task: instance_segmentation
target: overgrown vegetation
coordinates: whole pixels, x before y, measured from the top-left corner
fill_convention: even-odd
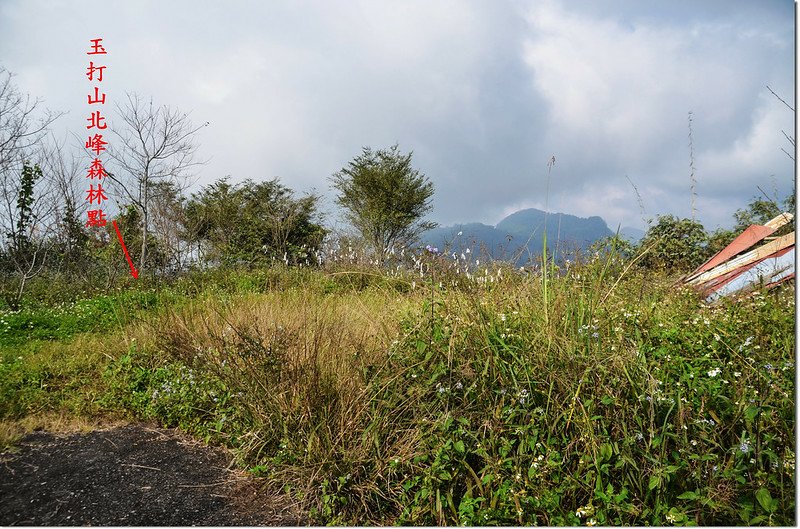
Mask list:
[[[612,256],[598,257],[548,276],[548,302],[544,303],[542,278],[497,265],[474,271],[470,281],[454,271],[446,259],[426,250],[413,276],[355,269],[332,271],[285,268],[189,279],[150,293],[135,290],[87,300],[60,312],[44,308],[3,314],[2,416],[6,424],[41,413],[140,417],[180,428],[235,449],[242,463],[292,495],[321,523],[394,524],[790,524],[794,518],[794,297],[790,287],[708,307],[693,292],[674,288],[668,276],[614,266]]]

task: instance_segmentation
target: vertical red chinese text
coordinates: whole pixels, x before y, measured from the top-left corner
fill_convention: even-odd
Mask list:
[[[109,199],[101,181],[108,176],[99,155],[105,151],[108,144],[104,139],[102,131],[107,128],[106,119],[101,110],[106,103],[106,94],[101,91],[101,86],[94,85],[87,97],[90,113],[87,119],[88,123],[89,134],[85,147],[89,152],[95,154],[89,166],[86,177],[89,181],[89,188],[86,192],[86,199],[92,208],[87,211],[86,227],[103,227],[107,224],[106,216],[102,204]],[[107,66],[99,61],[104,61],[107,52],[102,43],[102,38],[90,39],[90,49],[85,53],[91,57],[85,73],[90,83],[102,83]]]

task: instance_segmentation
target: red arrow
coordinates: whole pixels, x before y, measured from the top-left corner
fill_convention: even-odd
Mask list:
[[[124,252],[126,258],[131,270],[131,275],[135,278],[133,279],[138,279],[138,272],[134,266],[125,244],[121,233],[117,225],[116,219],[112,223],[115,229],[120,243]]]

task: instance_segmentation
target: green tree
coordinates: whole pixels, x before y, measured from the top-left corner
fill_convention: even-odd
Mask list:
[[[235,224],[239,217],[238,212],[240,208],[236,201],[235,188],[224,178],[204,187],[200,192],[193,193],[186,206],[188,238],[195,248],[200,262],[205,263],[212,260],[222,262],[224,257],[229,255],[229,249],[233,247]]]
[[[795,197],[793,193],[783,201],[783,209],[773,200],[757,197],[753,197],[746,208],[737,210],[734,214],[735,226],[731,229],[719,228],[708,234],[706,252],[708,256],[714,255],[728,245],[750,225],[763,225],[784,212],[794,213],[795,207]],[[793,221],[778,229],[774,235],[784,235],[795,229]]]
[[[434,187],[427,177],[412,167],[412,153],[402,154],[397,144],[388,149],[374,151],[368,147],[363,148],[363,152],[331,177],[332,185],[338,192],[336,203],[345,210],[345,217],[361,234],[374,251],[381,264],[392,247],[412,245],[421,233],[436,226],[435,223],[420,220],[431,208],[431,198],[434,193]]]
[[[169,260],[167,253],[161,240],[150,230],[145,233],[142,229],[141,209],[135,204],[127,204],[122,207],[116,218],[118,227],[128,249],[145,246],[148,257],[149,271],[163,273],[167,271]],[[125,274],[130,268],[117,240],[116,231],[109,220],[105,228],[108,235],[106,239],[111,243],[107,245],[108,257],[116,273]],[[141,274],[143,270],[138,270]]]
[[[77,274],[81,268],[86,268],[90,256],[89,249],[90,237],[74,203],[68,202],[64,204],[64,211],[62,216],[59,220],[60,232],[55,238],[56,245],[61,263],[65,270],[71,274]]]
[[[315,263],[315,252],[319,247],[325,234],[323,227],[316,221],[318,197],[313,195],[296,198],[292,190],[280,184],[277,180],[256,183],[250,180],[234,186],[225,179],[221,179],[193,195],[186,207],[186,224],[189,229],[190,237],[195,243],[204,260],[229,265],[255,265],[269,261],[280,260],[290,263]]]
[[[784,212],[795,213],[795,198],[794,194],[790,194],[783,202],[783,208],[774,200],[758,197],[753,197],[746,208],[737,210],[734,216],[736,224],[733,230],[738,234],[752,224],[762,225]],[[791,222],[779,229],[774,235],[784,235],[794,229],[794,222]]]
[[[19,192],[17,198],[17,215],[15,228],[8,234],[12,243],[12,252],[20,255],[29,253],[32,242],[32,237],[31,233],[33,226],[34,217],[32,207],[34,203],[34,187],[37,180],[41,179],[42,175],[42,171],[38,164],[33,166],[25,161],[21,174]]]
[[[740,232],[736,230],[730,230],[722,228],[718,228],[708,235],[707,252],[709,256],[716,254],[727,246],[738,236]]]
[[[179,187],[174,182],[162,181],[153,184],[153,192],[150,215],[151,221],[151,232],[155,238],[166,257],[166,271],[173,273],[182,271],[191,260],[191,252],[190,231],[187,227],[186,204],[186,198]]]
[[[783,212],[777,203],[773,201],[757,197],[753,197],[747,208],[737,210],[734,216],[736,223],[734,229],[737,233],[742,231],[752,224],[762,225]]]
[[[669,270],[678,270],[689,271],[701,264],[708,254],[708,236],[702,224],[687,218],[680,219],[672,215],[658,216],[656,223],[650,227],[640,244],[640,248],[647,249],[647,253],[642,259],[642,265],[651,268],[663,268]]]

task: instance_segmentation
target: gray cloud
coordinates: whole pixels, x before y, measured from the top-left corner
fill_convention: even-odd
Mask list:
[[[493,223],[519,207],[538,206],[586,216],[599,214],[612,224],[642,225],[639,207],[626,174],[640,190],[648,216],[660,213],[690,214],[687,113],[692,110],[699,215],[708,227],[730,224],[731,214],[762,188],[785,195],[793,188],[793,164],[779,149],[787,144],[780,131],[792,132],[793,115],[763,87],[768,84],[789,100],[794,90],[793,4],[782,2],[694,2],[646,3],[630,1],[530,2],[168,2],[57,2],[9,0],[0,5],[0,64],[17,73],[20,89],[44,98],[48,106],[71,112],[59,123],[65,133],[81,133],[85,117],[85,48],[90,38],[103,37],[109,50],[108,98],[119,103],[130,90],[191,112],[196,122],[212,122],[201,134],[202,156],[212,160],[198,173],[198,186],[228,174],[235,180],[279,177],[292,188],[330,193],[327,178],[367,145],[380,148],[398,142],[403,150],[414,150],[416,165],[434,181],[437,191],[432,219],[445,223],[473,220]],[[557,160],[548,185],[546,163],[552,154]]]

